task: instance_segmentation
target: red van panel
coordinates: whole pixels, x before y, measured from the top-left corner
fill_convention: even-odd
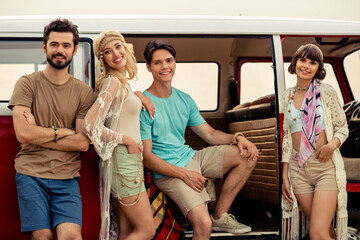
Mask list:
[[[24,239],[28,240],[30,236],[20,233],[20,219],[17,196],[15,178],[14,159],[20,148],[19,142],[17,140],[13,128],[12,116],[0,116],[0,151],[1,155],[0,172],[1,179],[7,181],[0,181],[0,193],[1,191],[0,203],[0,233],[1,239],[15,239],[20,240]],[[83,229],[82,227],[83,238],[89,240],[97,240],[100,227],[100,214],[99,183],[98,162],[98,158],[93,148],[81,155],[82,165],[81,171],[80,188],[82,196],[83,208]]]

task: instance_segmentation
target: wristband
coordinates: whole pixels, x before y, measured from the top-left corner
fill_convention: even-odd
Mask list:
[[[230,145],[237,145],[238,141],[237,142],[237,137],[240,136],[245,137],[244,134],[243,134],[240,132],[236,132],[232,139],[232,144]]]
[[[58,139],[58,136],[57,127],[52,126],[53,130],[54,128],[55,134],[54,142],[57,143]]]

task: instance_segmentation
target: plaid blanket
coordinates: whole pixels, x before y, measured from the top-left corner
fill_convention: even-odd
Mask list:
[[[149,197],[151,206],[153,211],[153,215],[156,228],[156,233],[153,239],[156,240],[173,240],[184,239],[184,233],[181,226],[177,220],[177,218],[182,216],[182,214],[174,202],[170,201],[163,192],[162,192],[152,183],[151,172],[152,171],[145,169],[145,186],[148,192]]]

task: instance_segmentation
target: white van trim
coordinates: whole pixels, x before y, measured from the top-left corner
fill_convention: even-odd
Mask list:
[[[128,33],[135,34],[241,34],[282,35],[311,35],[315,34],[322,35],[360,35],[360,22],[350,21],[326,20],[304,19],[257,17],[231,16],[184,16],[152,15],[83,15],[79,16],[67,15],[61,16],[4,16],[0,17],[0,33],[38,33],[42,32],[44,26],[56,18],[66,18],[72,21],[78,26],[80,33],[84,34],[89,33],[89,34],[98,33],[108,29],[116,29],[124,34]]]

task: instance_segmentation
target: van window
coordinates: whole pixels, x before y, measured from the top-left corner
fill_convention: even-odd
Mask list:
[[[251,102],[263,96],[269,95],[274,93],[274,71],[272,62],[247,62],[242,64],[240,70],[241,87],[240,90],[240,103],[244,103]]]
[[[25,41],[17,40],[0,40],[0,101],[8,101],[10,98],[17,80],[22,76],[26,74],[30,74],[35,71],[43,70],[46,66],[46,56],[42,49],[42,39]],[[86,42],[80,42],[77,53],[74,57],[71,64],[70,69],[72,75],[90,85],[90,74],[90,44]]]
[[[219,67],[217,63],[211,62],[194,62],[190,63],[176,62],[176,73],[172,81],[172,86],[190,95],[194,100],[200,111],[215,111],[218,107],[218,91]],[[130,85],[134,91],[143,91],[149,88],[153,80],[152,74],[147,69],[145,63],[138,63],[138,80],[130,81]]]
[[[346,75],[347,76],[350,87],[351,87],[354,98],[355,99],[359,100],[360,98],[360,90],[359,92],[360,86],[360,50],[358,50],[354,52],[345,57],[344,62],[344,67]]]

